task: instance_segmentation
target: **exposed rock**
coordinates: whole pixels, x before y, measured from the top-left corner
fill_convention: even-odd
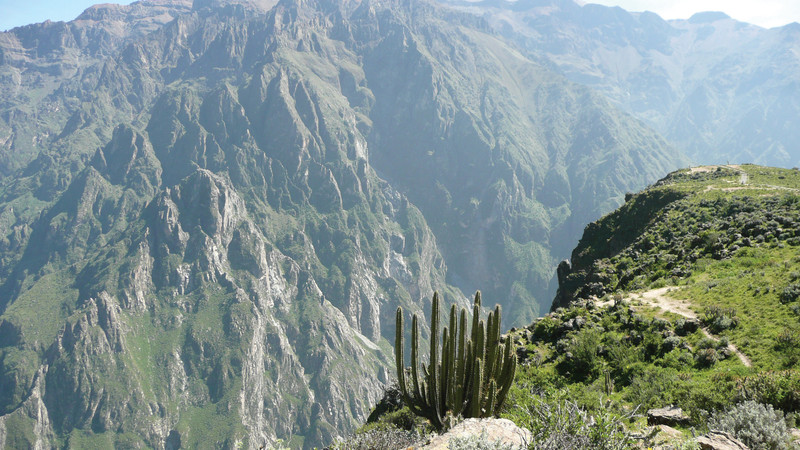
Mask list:
[[[678,441],[683,439],[683,434],[681,431],[671,427],[667,425],[658,425],[659,431],[655,438],[654,444],[658,445],[660,443],[665,444]]]
[[[559,288],[557,292],[551,308],[553,310],[560,306],[566,306],[574,301],[573,293],[574,289],[569,289],[565,287],[568,285],[568,277],[572,270],[572,266],[569,260],[562,260],[557,267],[557,279]]]
[[[40,450],[51,448],[50,444],[55,436],[50,421],[47,408],[43,399],[43,377],[48,367],[42,366],[36,373],[30,395],[19,408],[5,415],[0,416],[0,448],[20,447],[24,446],[31,449]],[[20,433],[19,427],[9,426],[12,421],[29,423],[33,433]]]
[[[586,323],[586,319],[580,316],[567,320],[560,325],[558,330],[559,334],[564,334],[570,331],[578,330],[583,327]]]
[[[790,427],[789,432],[792,438],[792,440],[795,445],[800,444],[800,429],[795,428],[791,428]]]
[[[510,446],[514,449],[522,449],[527,448],[528,444],[532,442],[533,436],[529,430],[519,427],[511,421],[507,419],[494,419],[496,418],[483,419],[471,418],[463,421],[445,433],[434,438],[427,444],[419,448],[427,450],[445,450],[449,448],[449,441],[454,438],[459,437],[479,436],[485,433],[488,441],[493,442],[499,442]]]
[[[689,422],[689,417],[685,415],[680,407],[669,406],[664,408],[652,409],[647,411],[647,419],[648,425],[667,425],[672,426],[685,424]]]
[[[697,441],[701,448],[705,450],[747,450],[750,448],[732,436],[728,433],[719,431],[711,431],[697,438]]]

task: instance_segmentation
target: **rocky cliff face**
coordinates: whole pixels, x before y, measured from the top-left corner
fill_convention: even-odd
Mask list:
[[[264,2],[140,2],[127,7],[97,6],[69,24],[40,24],[2,34],[3,101],[0,202],[0,445],[19,447],[149,446],[163,449],[203,445],[260,447],[283,439],[298,447],[322,446],[362,421],[390,379],[394,310],[422,311],[436,288],[452,302],[466,302],[463,292],[481,287],[521,321],[536,315],[558,254],[586,218],[609,209],[623,194],[680,162],[659,137],[594,94],[553,75],[490,34],[483,22],[424,2],[318,1]],[[46,39],[64,40],[48,53],[39,48]]]

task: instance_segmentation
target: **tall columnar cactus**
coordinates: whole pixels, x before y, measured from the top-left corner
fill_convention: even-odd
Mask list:
[[[438,293],[434,293],[432,302],[429,364],[421,364],[419,360],[419,326],[416,314],[412,317],[410,382],[406,378],[406,369],[404,363],[404,333],[402,309],[398,307],[396,318],[396,333],[395,352],[398,382],[404,402],[416,414],[426,418],[437,428],[442,429],[448,411],[454,416],[473,417],[486,417],[496,415],[503,404],[514,377],[517,360],[511,342],[501,343],[500,334],[500,305],[496,306],[485,322],[480,319],[481,307],[481,295],[477,291],[474,302],[471,333],[467,333],[467,310],[462,308],[459,317],[455,304],[450,309],[448,326],[444,327],[441,333],[441,354],[439,350],[440,303]]]

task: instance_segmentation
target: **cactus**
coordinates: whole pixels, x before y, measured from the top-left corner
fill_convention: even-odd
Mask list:
[[[501,343],[500,332],[501,310],[499,304],[489,315],[486,322],[480,319],[481,305],[480,292],[476,292],[473,309],[472,328],[467,334],[467,311],[463,307],[459,315],[455,304],[450,309],[448,325],[441,331],[441,354],[439,350],[440,301],[438,293],[434,293],[432,302],[429,364],[419,364],[419,326],[416,314],[412,318],[411,343],[411,367],[409,373],[411,380],[407,380],[407,370],[404,364],[404,332],[402,307],[397,309],[395,352],[398,382],[404,402],[415,414],[427,418],[436,429],[443,428],[447,415],[467,417],[486,417],[496,415],[502,406],[513,381],[517,360],[510,341]]]

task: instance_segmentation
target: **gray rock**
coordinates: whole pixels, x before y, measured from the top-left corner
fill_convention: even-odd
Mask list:
[[[678,407],[669,406],[664,408],[652,409],[647,411],[647,419],[648,425],[668,425],[672,426],[684,424],[688,422],[689,418],[683,414],[682,409]]]
[[[710,432],[697,438],[697,441],[701,449],[708,450],[747,450],[748,447],[728,433],[719,431],[710,431]]]
[[[429,450],[445,450],[449,448],[449,441],[454,438],[461,437],[478,436],[485,432],[488,441],[493,442],[499,441],[504,444],[510,446],[514,449],[521,449],[526,448],[533,438],[532,434],[529,430],[519,427],[511,421],[507,419],[497,419],[493,418],[483,419],[470,418],[465,420],[454,427],[447,432],[434,438],[427,444],[419,448]]]

